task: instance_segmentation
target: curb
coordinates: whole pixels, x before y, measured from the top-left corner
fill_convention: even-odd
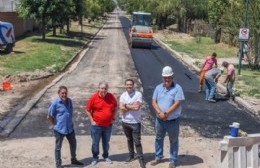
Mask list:
[[[173,57],[178,59],[179,60],[187,66],[192,67],[195,71],[199,72],[200,70],[200,68],[195,65],[194,64],[195,60],[187,55],[183,56],[178,52],[169,47],[169,46],[161,41],[161,40],[154,38],[154,41],[165,49],[170,52]],[[258,118],[260,113],[255,109],[247,102],[240,97],[235,97],[235,98],[234,102],[242,106],[252,113],[254,116],[255,114]],[[225,91],[226,89],[226,87],[219,83],[218,82],[217,86],[221,91]]]
[[[82,50],[81,50],[72,57],[67,63],[64,67],[63,70],[68,69],[67,71],[61,74],[56,78],[48,85],[33,97],[27,102],[25,106],[17,111],[14,117],[10,122],[5,125],[3,129],[0,133],[0,137],[2,137],[7,138],[15,129],[21,122],[33,107],[46,92],[46,91],[57,83],[66,75],[72,72],[77,66],[86,53],[89,49],[89,47],[93,42],[94,39],[95,41],[96,36],[103,28],[105,24],[104,24],[93,37],[93,38],[82,47],[84,49]],[[79,56],[78,60],[69,67],[69,66],[78,55],[80,55]]]

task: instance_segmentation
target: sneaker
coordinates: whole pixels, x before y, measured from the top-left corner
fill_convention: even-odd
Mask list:
[[[151,166],[155,166],[160,163],[161,163],[161,159],[157,159],[159,160],[155,160],[151,162]]]
[[[130,156],[124,161],[127,163],[134,161],[136,159],[132,156]]]
[[[105,158],[105,162],[109,164],[112,164],[112,160],[108,158]]]
[[[71,163],[71,164],[76,165],[85,165],[83,163],[78,161],[79,160],[74,159],[76,160],[72,160]]]
[[[91,163],[92,166],[96,165],[98,161],[97,159],[93,159]]]
[[[176,168],[177,167],[175,163],[169,163],[169,168]]]
[[[198,93],[201,93],[202,91],[202,89],[200,89],[199,88]]]
[[[208,99],[208,101],[212,103],[216,103],[216,100],[212,99]]]
[[[233,94],[231,97],[232,101],[235,101],[235,96]]]

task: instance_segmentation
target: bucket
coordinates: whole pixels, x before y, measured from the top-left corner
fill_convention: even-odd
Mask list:
[[[233,137],[237,137],[238,135],[238,128],[236,128],[231,126],[230,129],[230,135]]]
[[[2,90],[4,91],[11,90],[11,84],[8,82],[3,82],[2,85]]]

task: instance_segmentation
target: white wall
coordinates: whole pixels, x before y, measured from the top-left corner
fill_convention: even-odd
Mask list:
[[[0,0],[0,12],[10,12],[15,11],[16,6],[15,3],[16,5],[16,0]]]

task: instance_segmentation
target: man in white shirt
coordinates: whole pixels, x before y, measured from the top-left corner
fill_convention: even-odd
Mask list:
[[[127,138],[129,152],[129,156],[126,161],[126,162],[130,162],[134,160],[134,145],[135,145],[140,165],[141,168],[145,168],[145,163],[144,163],[142,147],[141,142],[141,112],[140,108],[142,104],[142,94],[134,89],[134,81],[131,79],[127,79],[125,82],[125,86],[126,90],[120,97],[120,108],[122,115],[122,126],[125,134]]]

